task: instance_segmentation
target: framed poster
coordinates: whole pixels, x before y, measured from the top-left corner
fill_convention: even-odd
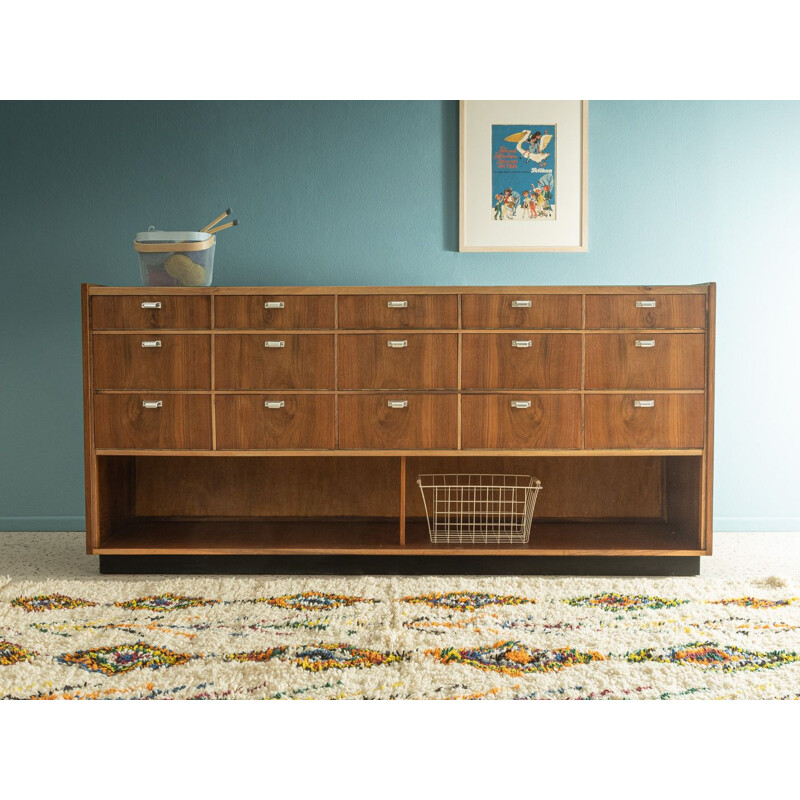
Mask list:
[[[588,101],[460,101],[460,218],[459,251],[543,251],[584,252],[588,250],[587,196],[588,192]]]

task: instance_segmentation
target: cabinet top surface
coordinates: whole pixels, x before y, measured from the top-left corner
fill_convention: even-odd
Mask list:
[[[106,286],[84,283],[91,295],[163,295],[167,294],[190,295],[303,294],[312,295],[385,294],[401,293],[406,294],[503,294],[524,293],[547,294],[640,294],[644,293],[663,294],[706,294],[716,283],[664,286],[507,286],[237,286],[181,287]]]

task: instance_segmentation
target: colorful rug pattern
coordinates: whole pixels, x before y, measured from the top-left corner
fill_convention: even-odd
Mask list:
[[[758,581],[711,581],[702,579],[269,577],[261,578],[166,578],[147,581],[11,582],[0,588],[0,699],[664,699],[800,699],[800,588],[775,578]]]

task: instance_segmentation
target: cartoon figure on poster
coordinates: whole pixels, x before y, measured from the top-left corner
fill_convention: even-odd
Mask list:
[[[556,219],[556,187],[555,164],[556,134],[555,125],[521,125],[492,125],[492,186],[491,211],[493,220],[503,221],[516,220],[529,220],[544,221]]]

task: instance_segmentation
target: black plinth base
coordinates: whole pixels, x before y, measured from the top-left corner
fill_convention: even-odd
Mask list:
[[[492,557],[464,556],[333,556],[312,555],[278,556],[192,555],[100,555],[100,574],[193,574],[236,575],[485,575],[648,576],[697,576],[700,572],[700,557],[686,556],[677,557],[659,556],[627,557],[613,556],[535,557],[496,556]]]

